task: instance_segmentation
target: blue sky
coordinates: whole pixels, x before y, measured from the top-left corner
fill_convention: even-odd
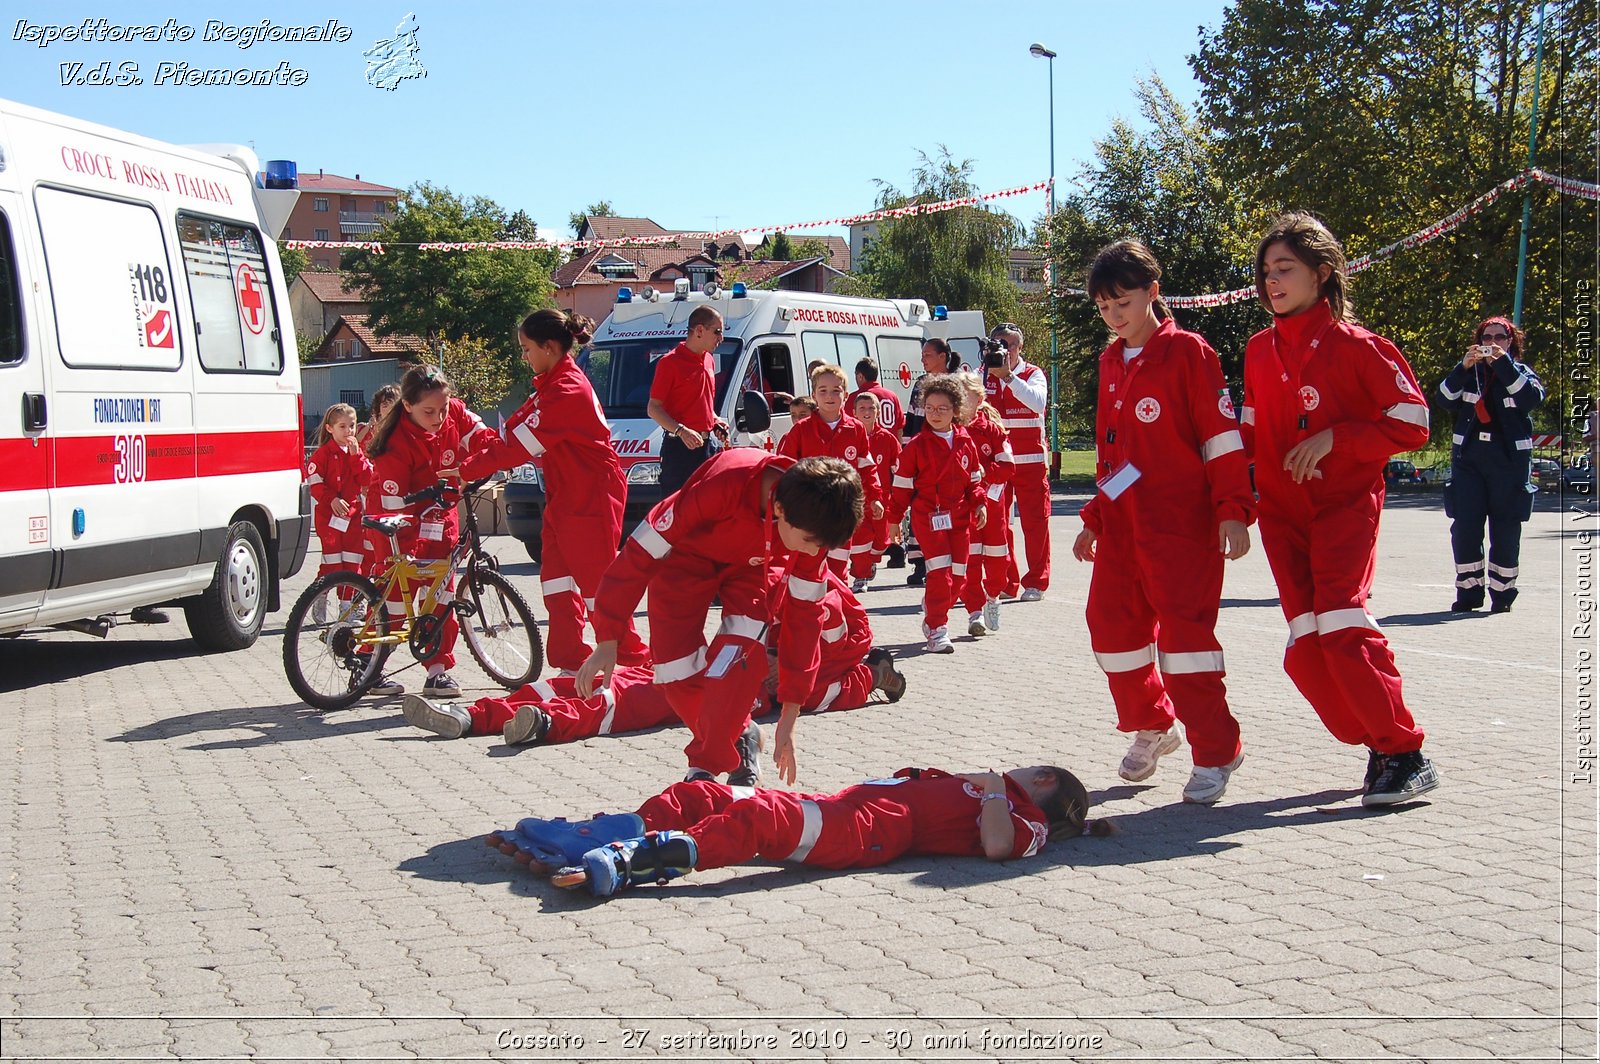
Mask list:
[[[1027,53],[1035,39],[1055,50],[1056,174],[1070,176],[1117,115],[1134,118],[1133,80],[1156,72],[1186,101],[1197,95],[1186,61],[1201,27],[1220,23],[1222,0],[1152,0],[1139,6],[1137,19],[1112,5],[1068,0],[987,4],[818,0],[778,5],[414,2],[81,4],[26,1],[8,4],[0,22],[0,96],[180,143],[253,142],[260,155],[404,188],[423,179],[530,213],[546,236],[566,236],[566,215],[600,199],[673,228],[751,227],[841,216],[871,208],[878,177],[904,187],[920,150],[943,143],[959,158],[972,158],[979,187],[993,190],[1042,179],[1049,170],[1047,63]],[[174,23],[196,31],[189,42],[51,43],[15,40],[18,23],[76,25],[86,18],[124,24]],[[364,52],[414,11],[425,77],[386,91],[367,85]],[[352,31],[348,43],[260,42],[248,48],[201,41],[208,19],[256,26],[267,13],[276,26],[338,22]],[[153,81],[161,61],[198,67],[302,68],[302,86],[157,86]],[[143,86],[62,86],[60,63],[137,63]],[[1043,211],[1043,193],[1000,203],[1025,219]]]

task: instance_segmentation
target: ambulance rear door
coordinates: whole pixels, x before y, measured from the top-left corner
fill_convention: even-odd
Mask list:
[[[51,442],[48,437],[50,406],[46,398],[44,364],[36,338],[36,302],[31,298],[33,270],[29,266],[22,199],[15,189],[13,161],[7,160],[3,123],[0,118],[0,395],[5,401],[0,404],[0,632],[24,629],[35,617],[52,573],[47,483]]]

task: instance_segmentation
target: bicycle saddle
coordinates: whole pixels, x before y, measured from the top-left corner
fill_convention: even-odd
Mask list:
[[[362,517],[362,523],[363,527],[375,530],[385,535],[394,535],[410,523],[409,518],[402,515],[375,518],[371,517]]]

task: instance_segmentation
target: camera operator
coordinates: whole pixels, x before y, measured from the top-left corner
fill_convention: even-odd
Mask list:
[[[1483,606],[1486,584],[1493,613],[1509,612],[1517,594],[1521,525],[1531,517],[1533,486],[1531,479],[1532,425],[1530,415],[1546,395],[1538,375],[1521,361],[1524,334],[1505,317],[1491,317],[1480,324],[1461,361],[1439,385],[1439,391],[1454,412],[1451,481],[1445,485],[1445,510],[1452,519],[1451,538],[1456,571],[1454,612],[1469,612]],[[1486,520],[1491,545],[1486,563],[1483,546]]]
[[[1010,441],[1017,467],[1009,491],[1017,505],[1028,571],[1020,577],[1021,601],[1039,601],[1048,587],[1050,570],[1050,532],[1051,499],[1044,434],[1048,385],[1045,371],[1023,359],[1023,332],[1013,323],[1001,323],[990,334],[1004,348],[1001,352],[986,347],[983,357],[987,401],[999,411]],[[1011,545],[1010,587],[1018,586],[1015,541]]]

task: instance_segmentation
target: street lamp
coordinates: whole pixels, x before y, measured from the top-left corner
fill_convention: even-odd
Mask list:
[[[1052,247],[1046,266],[1050,280],[1047,290],[1047,320],[1051,322],[1050,333],[1050,384],[1052,475],[1059,476],[1060,464],[1058,424],[1058,379],[1059,375],[1056,331],[1053,323],[1055,311],[1048,303],[1054,296],[1056,284]],[[1047,188],[1047,242],[1049,238],[1048,226],[1054,215],[1054,112],[1053,61],[1057,54],[1040,43],[1034,42],[1029,49],[1031,56],[1046,58],[1048,63],[1050,174],[1050,182]]]

